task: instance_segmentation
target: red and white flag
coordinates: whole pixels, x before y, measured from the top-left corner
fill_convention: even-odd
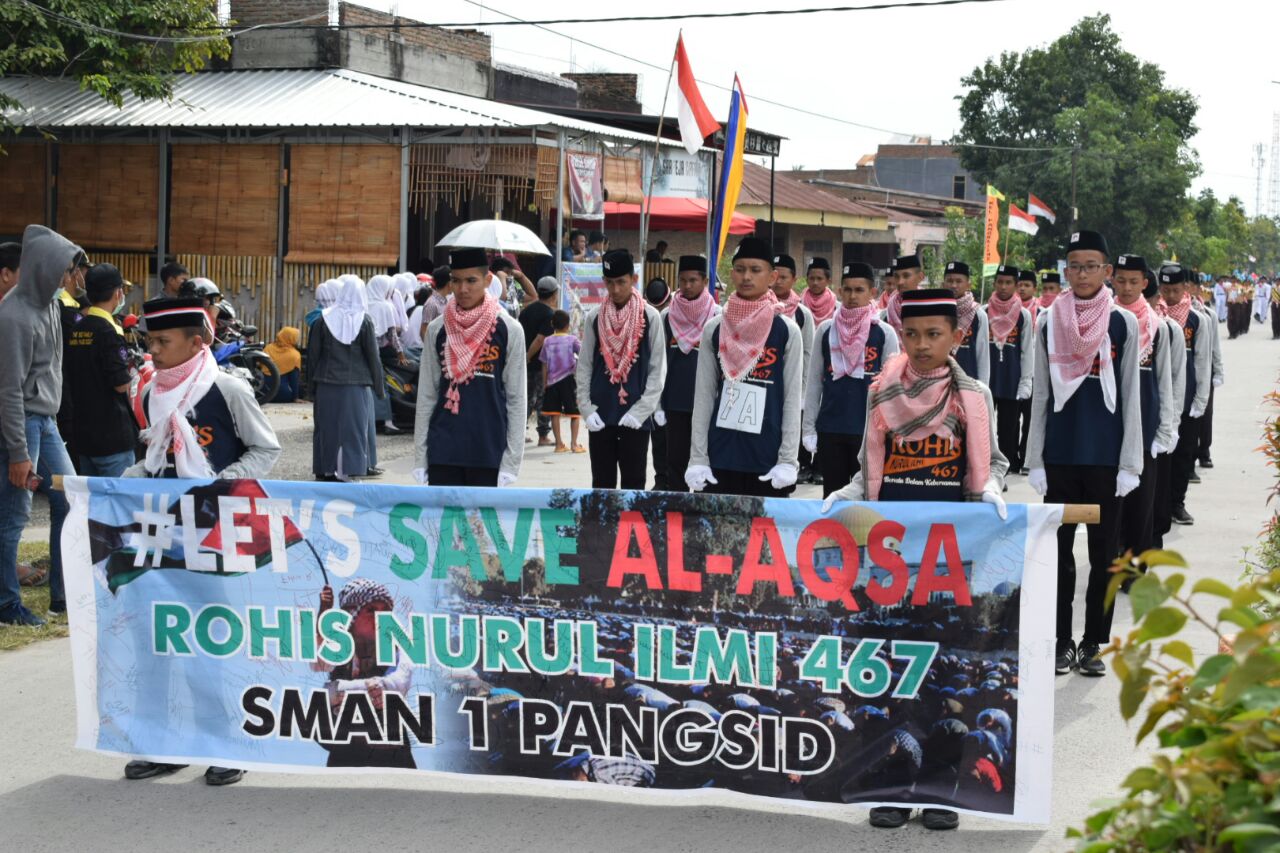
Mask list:
[[[1046,219],[1052,223],[1056,223],[1056,217],[1054,212],[1041,200],[1029,192],[1028,205],[1028,213],[1033,217],[1038,216]]]
[[[1010,203],[1009,208],[1007,226],[1010,230],[1022,232],[1034,236],[1038,231],[1038,225],[1032,215],[1019,209],[1016,205]]]
[[[676,53],[678,92],[678,121],[683,145],[691,156],[702,146],[704,139],[718,130],[720,126],[707,107],[701,95],[684,46],[682,36],[677,40]]]

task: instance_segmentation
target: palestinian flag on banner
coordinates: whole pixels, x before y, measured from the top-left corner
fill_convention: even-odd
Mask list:
[[[164,510],[176,520],[155,543],[160,552],[159,557],[149,548],[140,561],[136,534],[143,533],[143,524],[136,521],[128,525],[114,526],[89,519],[90,551],[93,565],[104,570],[109,590],[114,593],[121,587],[153,569],[187,570],[187,559],[184,549],[184,526],[194,525],[200,556],[214,565],[213,570],[201,573],[235,576],[244,573],[226,571],[223,566],[219,497],[238,497],[253,500],[269,497],[257,480],[217,480],[211,483],[192,488],[185,494],[191,496],[192,518],[184,518],[181,497]],[[251,539],[238,543],[237,554],[254,557],[256,568],[261,569],[271,563],[270,516],[256,512],[256,505],[252,503],[250,512],[234,514],[235,527],[252,531]],[[306,539],[290,518],[283,519],[284,544],[287,548]]]

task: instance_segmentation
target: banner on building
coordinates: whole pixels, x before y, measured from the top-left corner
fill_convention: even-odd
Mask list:
[[[652,176],[652,198],[667,197],[701,199],[709,199],[709,163],[699,155],[691,155],[679,149],[664,149],[658,154],[656,171]],[[650,172],[653,168],[654,159],[645,158],[645,186],[650,186]]]
[[[604,199],[602,169],[602,159],[600,155],[577,152],[567,152],[566,156],[567,160],[565,173],[569,197],[571,219],[604,219]]]
[[[767,797],[821,810],[856,804],[933,805],[1023,822],[1049,821],[1057,506],[1012,505],[1005,523],[985,504],[838,504],[825,516],[816,501],[650,492],[451,488],[256,481],[66,479],[72,510],[63,537],[81,748],[160,761],[293,771],[360,768],[524,777],[532,784],[609,784],[700,793],[719,788],[746,806]]]

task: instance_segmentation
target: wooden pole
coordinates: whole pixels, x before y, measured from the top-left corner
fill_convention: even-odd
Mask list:
[[[647,252],[648,223],[651,193],[654,180],[659,163],[661,139],[666,107],[677,60],[674,50],[665,90],[654,142],[653,156],[647,185],[644,189],[644,193],[641,204],[639,257],[643,260]]]

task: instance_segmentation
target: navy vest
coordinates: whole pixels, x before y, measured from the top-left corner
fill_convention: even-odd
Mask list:
[[[949,441],[936,436],[914,441],[905,441],[899,447],[893,435],[887,436],[883,477],[878,501],[962,501],[964,497],[964,481],[967,467],[963,435]]]
[[[215,383],[200,401],[195,404],[189,418],[197,440],[216,474],[240,459],[247,449],[236,432],[234,420],[224,397]],[[160,476],[166,478],[177,478],[171,451],[168,455],[166,467]]]
[[[977,361],[977,350],[972,343],[979,324],[976,314],[953,356],[957,363],[968,376],[976,380],[980,380]]]
[[[882,367],[885,341],[885,327],[873,321],[868,332],[864,362],[864,377],[856,378],[846,375],[837,380],[834,376],[831,355],[831,338],[838,334],[833,323],[821,339],[822,375],[822,398],[815,425],[818,432],[855,436],[864,435],[868,390],[870,385],[878,375]]]
[[[1182,329],[1185,346],[1186,370],[1186,387],[1182,415],[1188,415],[1198,388],[1198,380],[1195,369],[1195,357],[1194,348],[1196,335],[1200,332],[1200,326],[1203,316],[1194,307],[1188,312],[1187,323]]]
[[[428,465],[446,465],[492,469],[499,468],[507,445],[507,414],[506,391],[503,378],[508,356],[508,335],[506,323],[500,317],[476,368],[473,378],[460,388],[459,412],[455,414],[444,407],[449,381],[444,374],[444,349],[446,334],[442,325],[434,342],[440,366],[440,386],[435,409],[430,415],[428,429]]]
[[[650,358],[650,346],[647,326],[648,318],[647,312],[642,316],[639,352],[622,386],[611,383],[601,348],[600,317],[596,315],[596,343],[592,354],[593,368],[589,399],[597,408],[597,413],[607,427],[617,426],[621,418],[643,395],[647,381]],[[620,402],[619,395],[620,386],[626,390],[627,403]],[[642,428],[650,431],[653,427],[652,419],[646,419]]]
[[[782,417],[785,388],[785,352],[789,334],[786,322],[781,316],[775,316],[761,356],[754,369],[742,383],[766,388],[764,420],[761,432],[757,434],[717,427],[716,420],[726,383],[717,358],[717,389],[709,427],[708,452],[711,468],[757,474],[766,473],[777,464],[782,434]],[[711,341],[713,351],[718,352],[719,336],[723,326],[717,326]]]
[[[699,355],[699,344],[695,343],[694,347],[687,354],[682,352],[672,331],[668,314],[663,320],[666,348],[666,360],[667,370],[665,383],[661,398],[663,411],[670,412],[692,413],[696,381],[696,372]]]
[[[989,343],[990,361],[990,375],[989,388],[994,399],[1014,400],[1017,396],[1018,385],[1021,379],[1021,359],[1025,333],[1023,316],[1019,316],[1018,320],[1010,334],[1004,347],[1000,347],[993,341]]]
[[[1123,388],[1120,379],[1120,366],[1127,344],[1127,327],[1119,309],[1113,309],[1109,319],[1112,366],[1116,387],[1115,412],[1108,411],[1103,401],[1101,384],[1098,378],[1099,362],[1096,355],[1090,376],[1086,377],[1059,413],[1054,411],[1053,389],[1050,383],[1043,458],[1046,465],[1066,465],[1118,467],[1123,436]],[[1048,364],[1047,333],[1043,337],[1042,354]]]

